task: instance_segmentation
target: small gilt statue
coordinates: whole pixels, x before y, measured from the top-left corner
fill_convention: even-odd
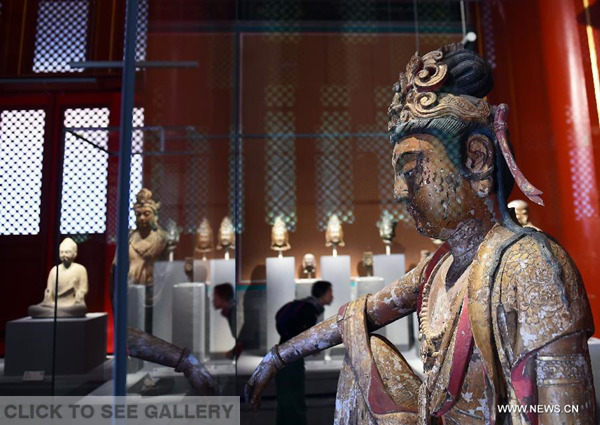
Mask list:
[[[235,241],[235,231],[232,223],[230,219],[226,215],[223,219],[220,225],[217,237],[218,241],[217,250],[225,249],[224,259],[230,259],[229,249],[234,249]]]
[[[171,263],[174,259],[174,252],[179,241],[180,237],[181,227],[177,226],[177,224],[171,219],[169,219],[165,230],[166,232],[166,250],[168,254],[168,259]]]
[[[153,277],[154,263],[164,256],[168,243],[166,233],[158,224],[158,211],[160,207],[160,203],[153,200],[151,191],[143,187],[136,196],[136,201],[133,206],[136,219],[136,229],[131,232],[129,238],[129,267],[128,280],[130,284],[138,284],[148,286],[153,286]]]
[[[374,265],[373,252],[369,251],[363,253],[363,260],[362,260],[365,271],[367,277],[369,277],[373,276],[373,267]]]
[[[88,291],[88,281],[87,272],[84,266],[74,262],[77,255],[77,244],[70,238],[65,238],[59,246],[59,256],[61,263],[51,269],[49,274],[43,301],[39,304],[28,307],[28,314],[34,318],[43,318],[54,317],[55,311],[55,304],[57,308],[56,317],[68,317],[72,318],[85,316],[87,310],[85,302],[85,297]]]
[[[337,247],[340,246],[342,247],[345,246],[343,229],[340,220],[336,214],[332,214],[329,218],[326,230],[325,238],[326,240],[326,247],[333,247],[333,256],[337,256]]]
[[[283,257],[282,252],[290,249],[292,247],[289,243],[289,236],[286,223],[280,215],[275,220],[271,232],[271,249],[279,252],[279,258]]]
[[[316,270],[316,260],[315,256],[311,253],[306,253],[308,254],[305,254],[302,261],[302,265],[303,273],[306,274],[309,279],[314,277],[314,274]]]
[[[420,234],[444,241],[440,247],[408,273],[373,295],[367,295],[342,306],[337,314],[270,350],[248,381],[245,392],[251,406],[258,408],[263,390],[276,373],[290,363],[343,342],[347,352],[339,377],[334,423],[369,425],[400,424],[596,424],[595,391],[587,339],[595,332],[587,295],[577,268],[559,243],[540,232],[514,223],[507,208],[507,198],[515,184],[530,201],[542,205],[541,192],[526,179],[513,157],[508,134],[508,105],[488,103],[487,96],[493,86],[491,66],[479,56],[459,43],[448,45],[424,55],[414,54],[394,86],[388,125],[395,173],[394,196],[406,205]],[[418,375],[388,340],[372,332],[415,311],[419,318],[420,357],[423,363],[423,376]],[[523,73],[520,78],[535,78],[529,73]]]
[[[198,258],[199,256],[203,261],[207,261],[207,253],[214,251],[213,238],[213,231],[211,226],[207,218],[203,218],[197,230],[196,237],[196,246],[194,252],[194,257]]]
[[[508,203],[508,208],[514,210],[515,216],[518,222],[521,226],[526,227],[532,228],[536,230],[541,230],[529,221],[529,207],[528,203],[522,200],[518,199]]]
[[[387,212],[381,215],[381,220],[377,224],[379,231],[380,236],[386,247],[386,255],[391,255],[391,245],[393,240],[395,236],[395,229],[397,222],[393,220],[392,215]]]

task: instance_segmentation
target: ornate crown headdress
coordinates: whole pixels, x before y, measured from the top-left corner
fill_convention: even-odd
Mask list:
[[[416,129],[435,128],[437,118],[447,118],[440,129],[450,131],[455,131],[465,127],[465,123],[479,123],[493,130],[500,150],[508,167],[521,191],[533,202],[542,205],[541,191],[533,186],[525,177],[517,165],[509,147],[507,132],[507,123],[508,105],[491,106],[484,98],[493,86],[489,64],[474,53],[464,48],[460,43],[447,45],[421,56],[417,53],[411,58],[406,67],[406,72],[400,73],[399,80],[394,86],[394,96],[388,110],[390,138],[393,143]]]
[[[136,195],[136,201],[134,204],[134,209],[140,209],[138,208],[148,207],[152,209],[156,214],[160,206],[160,202],[157,202],[152,199],[153,194],[150,190],[146,188],[142,188]]]

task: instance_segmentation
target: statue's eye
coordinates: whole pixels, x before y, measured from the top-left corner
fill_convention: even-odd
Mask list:
[[[417,167],[417,160],[416,158],[408,162],[405,162],[402,167],[401,172],[404,178],[407,179],[413,176],[416,171]]]

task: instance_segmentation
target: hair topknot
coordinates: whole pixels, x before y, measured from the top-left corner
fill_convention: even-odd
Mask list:
[[[448,80],[440,91],[451,93],[457,95],[467,95],[479,98],[482,98],[490,92],[493,87],[493,82],[490,64],[476,53],[461,46],[449,45],[451,46],[445,46],[446,52],[444,56],[444,61],[448,67]]]

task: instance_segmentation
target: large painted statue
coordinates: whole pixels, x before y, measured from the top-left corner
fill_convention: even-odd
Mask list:
[[[540,192],[529,183],[518,168],[511,153],[507,133],[507,105],[490,106],[484,98],[493,86],[489,64],[461,45],[449,45],[422,56],[414,55],[394,88],[394,98],[389,110],[389,127],[395,170],[395,196],[406,204],[420,234],[445,241],[437,251],[420,262],[412,271],[377,293],[345,305],[333,316],[285,343],[272,348],[249,379],[245,394],[256,409],[260,403],[261,393],[277,371],[300,358],[343,342],[348,351],[339,378],[335,418],[335,424],[595,424],[594,390],[587,341],[594,329],[589,304],[579,273],[564,249],[548,235],[513,223],[505,203],[515,181],[529,200],[541,204]],[[416,375],[392,344],[371,332],[415,311],[419,315],[421,356],[424,366],[424,379]]]
[[[50,270],[43,301],[39,304],[28,307],[28,314],[34,318],[54,317],[56,308],[56,317],[81,317],[85,316],[87,309],[85,302],[85,297],[88,291],[88,279],[87,272],[84,266],[74,262],[77,255],[77,244],[70,238],[65,238],[59,246],[59,256],[61,263]]]
[[[153,277],[154,263],[164,255],[167,247],[167,236],[163,229],[158,225],[158,211],[160,207],[160,203],[153,200],[151,191],[145,188],[138,192],[134,206],[133,206],[136,218],[136,229],[131,232],[129,238],[129,266],[128,281],[132,284],[141,284],[147,286],[152,286],[153,282]]]

